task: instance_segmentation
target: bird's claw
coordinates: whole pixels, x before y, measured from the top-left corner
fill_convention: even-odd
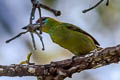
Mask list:
[[[25,64],[34,65],[36,63],[30,63],[30,58],[32,54],[32,52],[30,52],[27,56],[27,60],[20,62],[20,64]]]

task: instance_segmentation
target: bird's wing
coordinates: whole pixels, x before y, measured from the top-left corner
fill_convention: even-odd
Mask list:
[[[67,28],[74,31],[81,32],[84,34],[88,35],[89,36],[93,39],[94,43],[99,46],[100,45],[94,37],[93,37],[88,33],[76,26],[71,24],[65,23],[64,24],[66,27]]]

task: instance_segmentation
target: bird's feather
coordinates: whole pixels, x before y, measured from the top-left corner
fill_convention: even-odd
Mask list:
[[[63,24],[66,25],[66,29],[67,28],[74,31],[81,32],[84,34],[85,34],[92,38],[95,44],[99,46],[100,45],[94,37],[93,37],[88,33],[76,26],[71,24],[65,23]]]

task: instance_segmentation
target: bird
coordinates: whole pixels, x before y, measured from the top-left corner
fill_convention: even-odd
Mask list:
[[[80,28],[80,27],[77,26],[69,23],[62,22],[50,17],[41,17],[41,19],[39,19],[35,22],[38,23],[40,23],[40,20],[43,20],[41,21],[42,23],[42,31],[50,35],[51,40],[52,38],[53,43],[55,43],[62,47],[63,48],[68,50],[74,54],[76,56],[80,56],[85,55],[98,48],[100,45],[97,40],[88,33]]]

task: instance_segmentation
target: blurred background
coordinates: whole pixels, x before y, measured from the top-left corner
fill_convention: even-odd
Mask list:
[[[73,56],[68,50],[62,48],[58,45],[52,42],[48,34],[44,33],[42,35],[44,41],[45,47],[45,51],[42,51],[42,47],[39,39],[35,34],[36,43],[37,47],[37,51],[33,51],[32,49],[32,45],[31,38],[30,34],[28,33],[16,39],[8,44],[5,43],[5,41],[11,38],[24,30],[20,29],[28,24],[29,24],[29,19],[32,6],[31,2],[30,1],[32,0],[0,0],[0,51],[0,65],[4,65],[17,64],[26,59],[27,54],[31,51],[35,52],[34,53],[31,58],[31,62],[35,62],[37,64],[44,64],[49,63],[52,61],[57,61],[65,59],[70,58]],[[55,18],[58,20],[65,22],[71,23],[80,27],[89,33],[96,38],[103,48],[120,44],[120,21],[120,0],[110,0],[110,4],[107,8],[105,5],[106,0],[95,9],[86,13],[82,13],[82,10],[86,9],[94,5],[99,1],[97,0],[41,0],[41,3],[45,4],[51,7],[52,8],[62,11],[62,15],[58,17],[56,17],[50,12],[43,9],[42,10],[42,16],[47,16]],[[119,63],[117,64],[113,64],[103,67],[96,69],[87,70],[80,73],[76,73],[72,76],[73,78],[72,79],[68,78],[64,79],[67,80],[120,80],[120,75],[119,77],[120,71],[120,65]],[[0,77],[0,80],[34,80],[37,78],[33,77]],[[37,11],[36,16],[36,20],[37,20],[39,16]]]

